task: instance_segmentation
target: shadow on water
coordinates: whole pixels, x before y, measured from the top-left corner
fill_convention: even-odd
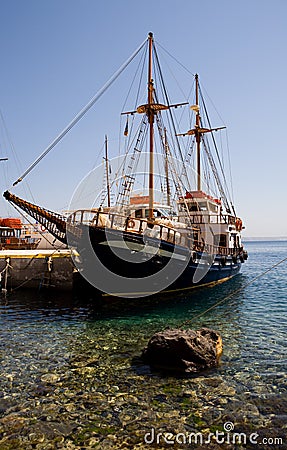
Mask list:
[[[242,302],[244,287],[246,283],[244,276],[240,275],[224,283],[211,287],[200,287],[187,292],[176,293],[152,296],[144,298],[128,299],[115,298],[113,299],[108,299],[100,305],[100,309],[92,300],[89,304],[89,317],[90,321],[89,326],[96,326],[98,320],[116,323],[120,325],[126,326],[130,324],[158,324],[160,328],[180,326],[187,321],[191,321],[186,325],[192,328],[195,326],[210,326],[210,320],[219,314],[224,314],[232,318],[234,311]],[[193,322],[193,317],[201,317]],[[223,302],[217,306],[216,306],[218,302]]]
[[[9,293],[5,297],[3,293],[0,298],[0,319],[24,321],[29,321],[31,322],[39,320],[52,320],[56,321],[64,319],[85,318],[87,314],[87,306],[74,301],[70,293],[66,292],[60,292],[44,291],[40,292],[26,289],[20,291]]]
[[[113,297],[102,298],[97,294],[90,292],[75,293],[69,292],[38,291],[26,290],[14,292],[6,296],[2,294],[0,300],[0,308],[2,317],[13,313],[18,314],[18,318],[30,320],[35,319],[40,316],[55,320],[68,319],[76,319],[93,321],[104,320],[129,319],[133,317],[143,319],[149,316],[175,321],[180,320],[184,321],[192,316],[197,316],[212,307],[226,298],[226,302],[222,302],[218,307],[219,309],[226,308],[225,304],[240,300],[245,284],[244,276],[240,275],[224,283],[211,287],[200,287],[188,291],[166,294],[158,294],[154,296],[133,299]],[[242,291],[237,293],[241,288]]]

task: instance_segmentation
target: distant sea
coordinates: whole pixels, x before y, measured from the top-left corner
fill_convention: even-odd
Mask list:
[[[123,302],[99,307],[99,300],[83,295],[75,298],[70,294],[16,291],[6,297],[1,296],[0,311],[1,338],[0,345],[1,368],[0,387],[0,450],[13,449],[80,449],[201,448],[222,449],[261,448],[280,449],[287,448],[287,352],[286,348],[287,316],[287,262],[283,263],[262,277],[252,280],[287,256],[287,241],[253,241],[245,240],[250,259],[243,265],[241,274],[229,281],[212,288],[202,288],[168,298],[159,296],[151,301]],[[185,320],[190,320],[189,327],[195,329],[206,326],[219,331],[223,338],[224,350],[220,366],[212,371],[188,377],[176,377],[151,371],[140,359],[141,352],[154,332],[170,327],[180,327]],[[202,316],[197,316],[225,298],[229,299]]]
[[[261,237],[257,236],[259,237],[244,237],[243,241],[245,242],[250,241],[256,242],[257,241],[271,242],[272,241],[287,241],[287,236],[283,236],[269,237]]]

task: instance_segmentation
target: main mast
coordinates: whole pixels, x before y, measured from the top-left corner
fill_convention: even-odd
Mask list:
[[[121,114],[132,114],[137,113],[142,114],[146,114],[148,120],[149,128],[149,182],[148,186],[149,196],[149,212],[148,217],[151,221],[154,216],[154,123],[155,115],[159,113],[163,110],[167,110],[173,107],[177,107],[188,104],[187,102],[169,105],[158,103],[154,103],[154,95],[155,87],[154,89],[153,70],[153,49],[154,43],[153,38],[153,34],[151,31],[148,36],[148,94],[147,103],[139,106],[137,108],[135,111],[122,112]]]
[[[201,192],[201,158],[200,149],[201,135],[198,131],[195,135],[196,136],[197,150],[197,190]],[[199,131],[200,123],[199,100],[199,97],[198,74],[195,74],[195,84],[196,104],[196,108],[197,106],[196,113],[196,123],[195,128]]]
[[[153,153],[154,147],[154,111],[152,107],[153,103],[153,90],[154,92],[152,73],[152,61],[153,39],[153,33],[150,32],[148,37],[149,41],[149,51],[148,74],[148,105],[147,112],[149,124],[149,148],[150,152],[149,165],[149,219],[152,219],[154,215],[154,157]]]

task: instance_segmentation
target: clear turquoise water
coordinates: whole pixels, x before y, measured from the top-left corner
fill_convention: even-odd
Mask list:
[[[225,424],[230,421],[236,432],[247,434],[258,432],[261,444],[257,447],[250,443],[238,448],[286,448],[287,388],[286,314],[287,310],[287,262],[283,263],[264,276],[249,284],[252,279],[287,256],[287,242],[246,242],[249,258],[242,268],[242,274],[230,281],[212,288],[201,288],[190,293],[138,304],[106,306],[99,310],[91,298],[72,299],[70,294],[54,294],[15,292],[1,300],[0,311],[1,338],[0,345],[1,368],[0,389],[0,449],[35,448],[150,448],[150,444],[145,443],[144,436],[153,428],[158,432],[186,433],[193,432],[205,433],[225,430]],[[193,377],[180,379],[151,372],[139,359],[142,350],[153,333],[167,327],[178,327],[188,320],[188,327],[195,329],[206,326],[221,332],[225,351],[218,369]],[[153,445],[157,448],[190,448],[186,445],[167,444],[162,437]],[[204,315],[199,315],[235,291],[235,295]],[[209,448],[235,448],[226,442],[219,444],[214,438]],[[283,440],[263,445],[262,438]]]

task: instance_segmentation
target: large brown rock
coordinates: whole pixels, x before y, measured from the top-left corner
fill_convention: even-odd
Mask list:
[[[171,371],[188,373],[199,372],[217,366],[222,352],[222,340],[219,333],[207,328],[203,328],[196,331],[190,329],[186,330],[176,329],[170,329],[154,334],[148,343],[147,347],[143,350],[142,359],[153,368]]]

